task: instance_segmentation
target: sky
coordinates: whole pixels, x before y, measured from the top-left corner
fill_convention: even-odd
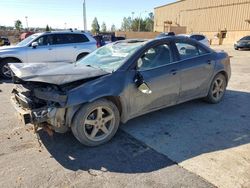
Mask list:
[[[76,28],[80,30],[83,29],[83,0],[12,0],[0,0],[0,25],[9,26],[14,26],[14,21],[18,19],[23,23],[23,27],[26,28],[26,18],[27,16],[28,26],[31,27],[46,27],[47,23],[50,27],[59,29],[70,28]],[[149,12],[153,12],[155,7],[167,4],[168,3],[175,2],[175,0],[86,0],[87,24],[87,28],[89,31],[93,20],[96,16],[100,25],[104,22],[106,23],[108,29],[110,29],[111,25],[115,24],[116,28],[120,28],[123,17],[132,16],[132,12],[134,12],[134,18],[139,17],[140,13],[142,17],[146,17]]]

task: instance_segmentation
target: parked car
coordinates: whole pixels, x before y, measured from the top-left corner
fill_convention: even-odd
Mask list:
[[[10,45],[10,41],[9,41],[8,37],[2,36],[0,36],[0,46],[9,46]]]
[[[246,36],[242,38],[234,44],[234,46],[235,50],[242,49],[250,49],[250,36]]]
[[[48,126],[56,132],[63,133],[71,129],[75,137],[83,144],[89,146],[96,146],[104,143],[110,140],[115,134],[121,122],[125,123],[129,120],[135,117],[160,109],[198,98],[204,98],[211,103],[219,103],[223,98],[231,74],[230,69],[230,60],[228,54],[224,52],[216,52],[196,41],[182,37],[165,37],[165,38],[150,40],[128,40],[115,42],[98,49],[81,60],[73,64],[62,64],[59,66],[51,63],[37,64],[11,64],[10,66],[14,74],[13,80],[16,85],[12,92],[12,100],[18,114],[25,124],[31,123],[38,127]],[[179,52],[177,47],[178,44],[194,47],[185,54]]]
[[[166,33],[162,33],[156,36],[156,38],[161,38],[169,36],[175,36],[175,33],[173,32],[164,32]]]
[[[126,40],[126,38],[121,36],[116,36],[116,41],[125,40]]]
[[[185,34],[181,34],[178,36],[184,36],[198,41],[209,47],[210,47],[210,43],[208,38],[204,35],[200,34],[189,34],[191,35]]]
[[[80,59],[90,53],[96,49],[96,43],[95,39],[88,34],[83,32],[76,32],[65,31],[61,32],[49,32],[33,34],[19,43],[15,46],[5,47],[0,47],[0,76],[6,78],[10,78],[11,76],[10,70],[7,63],[16,63],[20,62],[25,63],[46,62],[50,63],[61,62],[74,62]]]

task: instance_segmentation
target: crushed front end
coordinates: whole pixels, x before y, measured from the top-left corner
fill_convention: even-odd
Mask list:
[[[52,129],[58,132],[66,132],[68,128],[65,124],[65,118],[66,108],[63,107],[67,100],[67,95],[60,91],[58,87],[53,85],[37,83],[29,82],[25,82],[27,83],[15,84],[12,94],[11,100],[17,112],[17,114],[22,123],[26,125],[29,124],[33,124],[36,128],[41,127],[48,126]]]

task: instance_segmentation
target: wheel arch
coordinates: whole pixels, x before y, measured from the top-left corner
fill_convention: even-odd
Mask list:
[[[218,75],[219,74],[221,74],[225,76],[227,84],[228,84],[229,79],[228,76],[227,72],[224,70],[220,70],[222,71],[218,71],[215,75],[214,77]]]
[[[81,108],[84,104],[90,103],[97,100],[104,99],[105,99],[112,102],[118,109],[121,119],[122,119],[123,113],[123,106],[121,100],[119,96],[102,96],[104,97],[97,98],[93,100],[86,102],[80,104],[72,107],[69,107],[67,110],[66,117],[65,115],[66,119],[66,123],[70,128],[71,126],[71,125],[75,116],[77,113]]]
[[[23,63],[23,62],[20,58],[12,56],[8,56],[6,57],[2,57],[0,60],[0,62],[2,62],[7,59],[10,60],[8,59],[14,60],[18,62]]]
[[[76,60],[82,59],[80,58],[83,54],[84,56],[83,57],[91,53],[89,52],[85,51],[87,52],[81,52],[77,55]]]

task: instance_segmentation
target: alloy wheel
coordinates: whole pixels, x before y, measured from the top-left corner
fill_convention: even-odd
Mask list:
[[[115,125],[115,116],[113,111],[109,108],[105,106],[100,106],[91,111],[87,117],[84,121],[84,127],[83,125],[84,131],[84,133],[89,140],[94,141],[100,141],[104,139],[110,135]]]
[[[225,82],[221,77],[217,77],[219,78],[215,79],[213,84],[212,91],[212,97],[217,101],[221,99],[224,94],[225,90]]]

